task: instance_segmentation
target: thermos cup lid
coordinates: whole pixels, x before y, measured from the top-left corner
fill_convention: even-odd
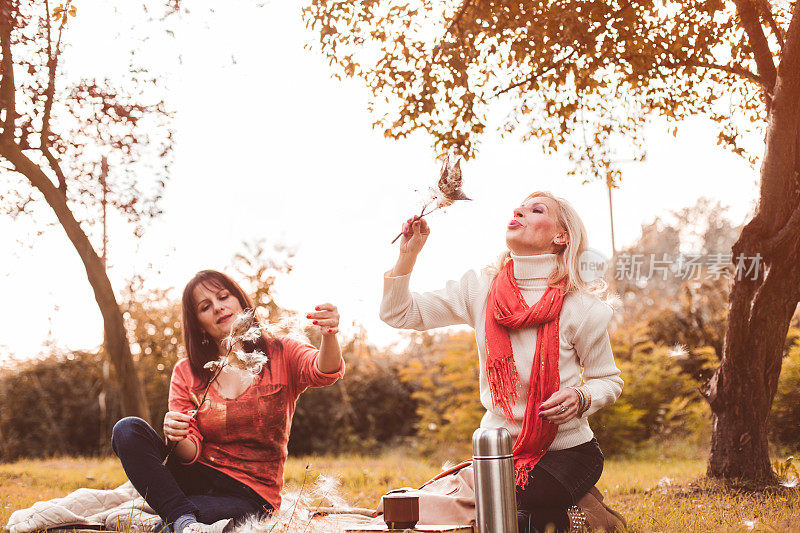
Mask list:
[[[492,459],[511,456],[512,452],[512,439],[508,431],[504,428],[477,428],[473,434],[472,440],[473,446],[473,459]]]

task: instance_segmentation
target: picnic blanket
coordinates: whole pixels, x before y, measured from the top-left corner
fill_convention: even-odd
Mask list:
[[[105,490],[81,488],[64,497],[38,502],[29,508],[16,511],[12,513],[4,529],[10,533],[29,533],[49,529],[83,526],[116,531],[151,531],[161,519],[139,494],[129,481],[115,489]]]
[[[162,520],[139,494],[129,481],[114,489],[104,490],[81,488],[64,497],[35,503],[32,507],[12,513],[4,530],[9,533],[33,533],[50,529],[75,528],[91,528],[124,532],[153,531]],[[299,494],[285,494],[280,510],[261,522],[251,521],[237,526],[234,531],[240,533],[263,531],[266,525],[292,524],[292,528],[282,529],[288,531],[339,533],[356,527],[383,526],[382,501],[377,513],[366,509],[350,508],[342,500],[331,507],[319,507],[321,500],[312,493],[301,498]],[[448,524],[474,524],[475,509],[472,467],[467,462],[441,473],[418,489],[408,487],[392,490],[388,494],[405,493],[420,496],[420,526],[434,526]]]
[[[48,530],[70,528],[88,528],[114,531],[135,532],[153,531],[162,520],[139,494],[129,481],[115,489],[104,490],[81,488],[64,497],[35,503],[32,507],[13,512],[2,531],[10,533],[31,533]],[[353,527],[372,523],[376,520],[363,515],[372,515],[372,510],[342,507],[332,507],[309,509],[296,505],[296,495],[286,495],[284,504],[274,517],[261,522],[249,521],[234,529],[239,532],[263,531],[263,525],[277,522],[293,522],[297,531],[338,533]]]

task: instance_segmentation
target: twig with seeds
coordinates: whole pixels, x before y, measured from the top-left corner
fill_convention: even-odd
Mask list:
[[[433,196],[423,207],[420,214],[412,218],[411,224],[417,221],[439,209],[452,205],[456,200],[472,200],[465,195],[461,188],[463,180],[460,165],[461,159],[459,158],[454,165],[449,165],[449,156],[445,156],[436,189],[430,188]],[[403,231],[393,239],[392,245],[403,235]],[[437,204],[429,211],[425,210],[434,202]]]
[[[220,359],[208,362],[204,367],[208,369],[213,368],[214,372],[205,388],[202,398],[198,399],[194,392],[190,391],[190,397],[197,410],[191,415],[193,420],[206,400],[211,387],[221,374],[225,367],[231,365],[232,355],[234,355],[239,367],[244,369],[254,375],[258,375],[268,359],[266,355],[256,350],[248,354],[242,350],[232,351],[243,341],[255,341],[261,334],[262,328],[255,320],[255,312],[248,309],[237,315],[232,324],[230,332],[223,342],[226,348],[226,352]],[[166,465],[169,458],[179,441],[171,441],[162,465]]]

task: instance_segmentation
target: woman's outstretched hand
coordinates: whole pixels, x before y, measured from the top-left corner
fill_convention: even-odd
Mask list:
[[[546,401],[541,404],[539,412],[539,416],[545,420],[557,425],[563,424],[576,417],[578,409],[579,403],[578,393],[573,389],[567,388],[553,393]]]
[[[315,311],[306,315],[306,318],[311,319],[313,324],[318,326],[321,330],[322,336],[319,353],[316,363],[317,367],[321,372],[329,374],[337,371],[342,364],[341,357],[341,350],[336,335],[339,330],[339,323],[340,317],[337,307],[329,303],[325,303],[315,307]]]
[[[411,254],[415,256],[419,254],[423,247],[430,233],[430,229],[426,221],[421,218],[415,217],[407,220],[403,225],[402,230],[402,236],[400,244],[400,254]]]
[[[337,307],[329,303],[325,303],[315,307],[315,311],[307,314],[306,318],[311,319],[313,324],[319,326],[321,332],[323,336],[330,335],[336,335],[339,331],[338,327],[340,318]]]
[[[400,253],[397,261],[391,272],[391,276],[403,276],[411,273],[418,255],[422,249],[430,233],[430,229],[426,221],[418,217],[414,217],[404,223],[402,229],[400,247]]]

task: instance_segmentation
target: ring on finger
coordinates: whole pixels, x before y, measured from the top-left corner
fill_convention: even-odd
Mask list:
[[[559,414],[563,413],[567,411],[567,407],[565,405],[561,404],[560,405],[558,412]]]

